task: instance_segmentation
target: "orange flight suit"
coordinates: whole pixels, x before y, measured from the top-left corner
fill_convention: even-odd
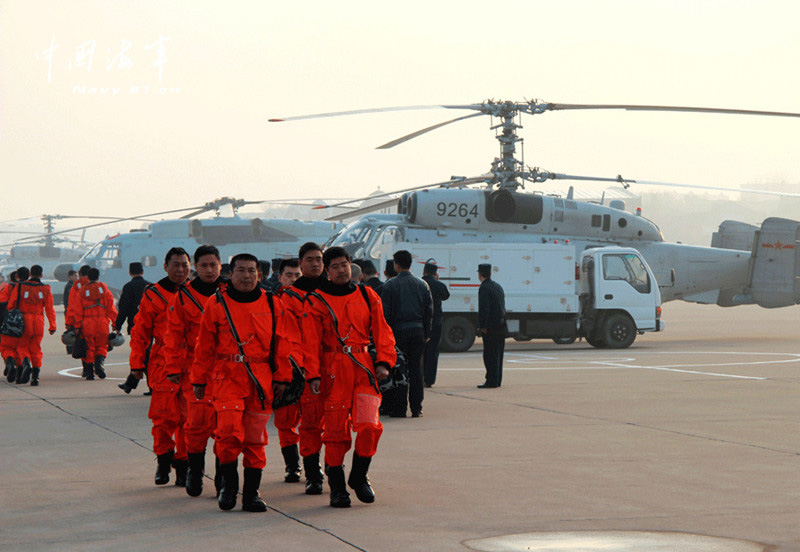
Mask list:
[[[17,338],[4,335],[0,335],[0,354],[4,360],[10,357],[15,359],[17,364],[21,363],[21,358],[16,358],[16,350],[17,344],[20,338]],[[13,292],[15,297],[16,297],[18,283],[10,282],[0,290],[0,303],[8,303],[10,298],[11,292]]]
[[[281,407],[274,412],[274,424],[278,431],[279,441],[281,448],[297,445],[300,440],[300,436],[297,429],[301,419],[301,408],[299,402],[292,405]],[[287,316],[287,323],[294,328],[291,334],[299,336],[300,321],[302,320],[303,302],[304,293],[283,287],[276,294],[283,302],[287,311],[291,316]],[[303,365],[302,343],[293,343],[292,356],[299,366]],[[312,394],[305,388],[303,396]],[[310,453],[319,452],[319,449]],[[301,449],[300,454],[304,455]]]
[[[327,307],[312,293],[306,297],[306,308],[303,323],[303,333],[306,345],[304,358],[305,368],[312,374],[319,374],[321,365],[325,367],[321,383],[324,406],[324,428],[322,439],[325,445],[325,463],[330,466],[342,466],[345,454],[351,448],[351,430],[356,432],[355,452],[358,456],[368,458],[375,455],[383,427],[379,419],[381,396],[365,370],[357,365],[343,351],[335,332],[333,320]],[[370,287],[365,288],[371,302],[369,308],[361,293],[355,285],[338,286],[329,282],[320,286],[315,293],[324,298],[336,314],[339,333],[351,348],[353,356],[369,370],[377,386],[377,379],[371,357],[367,351],[371,332],[377,351],[377,363],[394,366],[396,359],[394,336],[384,317],[381,299]]]
[[[208,441],[213,435],[216,419],[213,403],[213,386],[208,386],[204,399],[197,399],[194,395],[189,375],[190,369],[194,359],[194,353],[202,315],[206,304],[217,288],[217,284],[206,284],[197,278],[188,284],[180,286],[178,291],[171,297],[167,314],[168,326],[164,342],[164,356],[166,360],[165,373],[169,375],[180,375],[181,405],[185,410],[183,427],[188,454],[205,452]]]
[[[76,298],[75,304],[77,308],[71,309],[74,303],[70,302],[69,309],[73,310],[72,320],[76,329],[80,329],[87,343],[87,352],[83,360],[88,363],[94,363],[97,356],[108,357],[108,339],[110,324],[114,323],[117,313],[114,303],[113,296],[106,284],[101,282],[88,282],[81,286],[80,293]]]
[[[293,377],[288,358],[291,351],[291,342],[286,336],[290,329],[287,323],[288,314],[281,300],[273,296],[274,311],[270,311],[266,293],[259,288],[245,294],[229,287],[222,293],[244,348],[247,361],[265,396],[263,403],[258,397],[255,384],[250,378],[232,334],[224,308],[214,295],[206,304],[199,331],[190,378],[192,385],[214,385],[214,404],[217,415],[217,425],[215,431],[216,453],[221,465],[233,463],[243,453],[243,467],[263,469],[266,464],[267,424],[271,411],[273,381],[288,383]],[[274,357],[276,372],[272,373],[269,363],[273,318],[275,317],[276,333]]]
[[[80,311],[78,298],[83,287],[84,286],[89,283],[88,276],[81,276],[73,285],[70,289],[68,302],[68,306],[65,312],[65,326],[75,326],[75,321],[78,316]]]
[[[15,340],[16,358],[20,359],[29,358],[33,368],[41,368],[43,357],[41,347],[41,343],[44,333],[44,312],[47,316],[50,331],[56,331],[56,319],[50,285],[42,284],[37,278],[20,283],[19,307],[17,300],[17,290],[10,294],[7,306],[8,310],[19,308],[23,315],[24,321],[24,330],[23,335]]]
[[[164,341],[167,331],[167,310],[169,302],[178,288],[178,284],[171,282],[167,277],[145,289],[134,323],[131,335],[131,349],[129,363],[131,370],[144,370],[147,347],[152,343],[147,369],[148,373],[147,377],[152,393],[148,415],[153,424],[154,453],[159,456],[175,451],[174,460],[187,460],[185,439],[183,433],[179,395],[180,386],[169,381],[165,370]]]

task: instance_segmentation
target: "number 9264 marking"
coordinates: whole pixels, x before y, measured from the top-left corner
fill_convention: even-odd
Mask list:
[[[438,202],[436,207],[438,216],[457,217],[465,218],[469,216],[478,217],[478,211],[477,204],[473,204],[449,202],[450,203],[442,202]]]

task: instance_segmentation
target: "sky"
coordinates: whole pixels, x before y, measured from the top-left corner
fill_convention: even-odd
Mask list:
[[[0,221],[44,214],[130,216],[199,205],[225,195],[249,200],[354,197],[486,172],[498,149],[488,117],[477,117],[442,129],[390,150],[374,149],[389,140],[459,115],[449,110],[406,111],[268,124],[268,118],[377,107],[476,103],[487,99],[520,101],[539,98],[549,102],[678,105],[800,112],[800,33],[796,32],[800,3],[789,1],[632,1],[479,1],[333,2],[194,1],[2,0],[0,7]],[[800,191],[800,119],[700,114],[577,111],[523,117],[524,163],[554,172],[706,185]]]

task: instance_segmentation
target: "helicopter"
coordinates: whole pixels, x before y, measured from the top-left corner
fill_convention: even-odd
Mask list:
[[[539,183],[549,180],[568,180],[613,182],[627,189],[633,184],[703,188],[714,190],[775,194],[796,197],[800,194],[725,188],[628,179],[621,177],[598,177],[556,173],[523,165],[515,156],[522,114],[535,115],[550,111],[581,109],[620,109],[632,111],[663,111],[792,117],[800,117],[798,113],[699,107],[546,103],[538,100],[520,102],[488,100],[477,104],[422,106],[369,109],[272,119],[277,122],[397,110],[438,108],[468,110],[472,113],[421,129],[378,147],[385,150],[452,123],[486,114],[500,122],[491,126],[500,145],[500,156],[493,160],[487,173],[471,177],[454,177],[449,180],[402,190],[400,198],[386,198],[397,203],[397,215],[363,215],[335,235],[327,244],[342,246],[355,258],[365,258],[381,264],[399,249],[417,250],[431,244],[449,244],[453,252],[467,244],[485,244],[487,249],[497,245],[541,243],[569,243],[579,252],[588,248],[611,245],[636,248],[645,258],[657,280],[663,302],[678,300],[723,306],[754,304],[771,309],[800,303],[800,260],[795,246],[800,238],[800,222],[770,216],[759,227],[722,224],[711,247],[666,242],[658,226],[640,214],[625,211],[623,202],[614,201],[606,205],[575,200],[572,187],[565,198],[519,191],[527,183]],[[471,344],[475,334],[474,319],[458,311],[460,305],[443,304],[443,347],[448,350],[463,350]],[[477,258],[469,267],[443,259],[439,261],[440,280],[452,286],[475,285]],[[522,326],[512,337],[522,340],[534,337]],[[419,266],[427,259],[418,258]]]
[[[78,238],[69,237],[55,231],[55,221],[65,219],[85,219],[98,218],[106,220],[113,219],[113,217],[101,217],[74,215],[57,215],[45,214],[38,217],[27,217],[0,222],[0,225],[8,224],[8,228],[19,222],[40,218],[44,226],[44,233],[10,229],[2,230],[0,234],[7,234],[16,236],[27,235],[1,247],[9,247],[9,253],[0,263],[0,271],[4,276],[22,266],[29,266],[37,264],[43,267],[43,271],[47,278],[52,278],[52,272],[57,264],[65,262],[76,261],[89,249],[90,244],[85,239],[85,232]]]
[[[143,266],[145,280],[156,281],[163,276],[163,257],[171,247],[182,247],[191,255],[199,245],[208,244],[218,246],[224,263],[233,255],[246,251],[264,260],[295,257],[300,246],[307,241],[324,242],[341,229],[343,224],[335,222],[275,218],[250,214],[239,216],[238,209],[243,206],[265,202],[222,197],[198,206],[144,215],[136,219],[185,211],[191,211],[177,219],[158,220],[147,227],[108,237],[97,243],[75,262],[59,264],[53,273],[58,281],[66,281],[68,271],[86,264],[101,270],[101,278],[115,295],[119,295],[124,284],[130,280],[129,267],[130,262],[140,262]],[[203,219],[195,217],[214,210],[216,217]]]

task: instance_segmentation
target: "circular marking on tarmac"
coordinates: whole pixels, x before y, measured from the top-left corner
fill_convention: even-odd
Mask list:
[[[609,531],[589,531],[585,532],[566,532],[532,533],[511,535],[465,541],[464,545],[473,550],[484,552],[519,552],[526,551],[549,552],[640,552],[645,550],[650,552],[762,552],[766,549],[763,544],[748,541],[681,533]]]
[[[60,370],[57,374],[61,376],[69,377],[74,378],[81,379],[80,373],[73,373],[78,371],[82,372],[83,368],[82,366],[78,367],[70,368]],[[126,361],[125,363],[121,363],[105,364],[105,367],[114,366],[125,365],[129,364]],[[106,377],[105,380],[110,380],[123,381],[127,378]]]

